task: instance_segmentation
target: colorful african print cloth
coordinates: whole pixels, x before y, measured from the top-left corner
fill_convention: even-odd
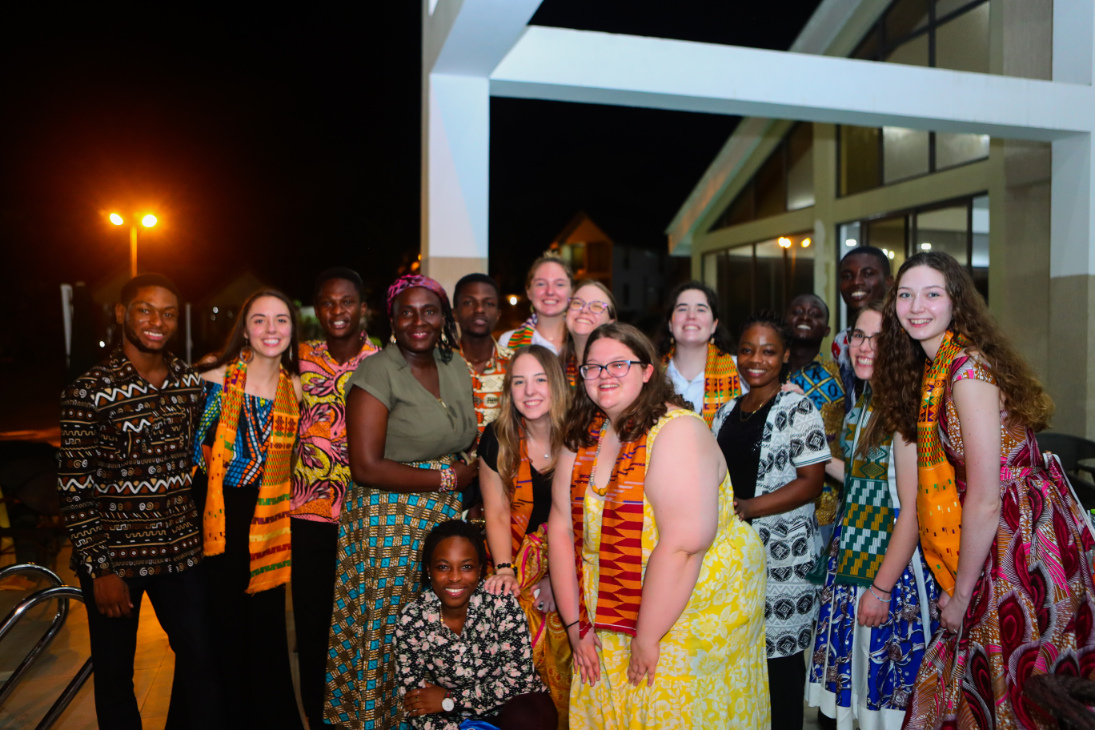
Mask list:
[[[363,360],[379,351],[362,331],[360,352],[341,365],[330,353],[325,339],[302,342],[299,348],[300,375],[303,395],[295,464],[292,477],[291,515],[295,518],[337,524],[347,486],[351,482],[346,435],[345,394],[346,382]]]
[[[819,354],[816,358],[791,375],[788,381],[801,387],[821,415],[831,454],[837,458],[841,458],[840,436],[842,431],[845,413],[845,393],[839,368],[836,362]],[[819,525],[829,525],[834,522],[840,505],[840,485],[826,478],[821,494],[814,501]]]
[[[511,350],[515,350],[520,347],[533,344],[533,340],[536,330],[537,317],[534,313],[518,328],[510,333],[506,346]]]
[[[513,355],[513,350],[494,342],[494,352],[481,374],[468,362],[468,369],[472,381],[473,399],[478,431],[477,441],[482,434],[487,425],[496,420],[501,410],[504,379]]]
[[[707,347],[707,354],[704,371],[704,391],[701,415],[706,423],[710,427],[718,410],[727,402],[740,397],[743,392],[740,376],[733,356],[720,350],[714,343],[708,342]],[[662,359],[663,368],[667,368],[675,353],[675,346]]]

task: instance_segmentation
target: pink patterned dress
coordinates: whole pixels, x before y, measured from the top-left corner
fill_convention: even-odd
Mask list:
[[[1053,723],[1022,695],[1028,677],[1050,673],[1095,678],[1095,587],[1092,563],[1095,547],[1090,525],[1056,460],[1044,458],[1030,428],[1002,426],[1001,511],[998,532],[958,634],[940,628],[927,649],[905,719],[904,728],[1008,729],[1056,727]],[[984,364],[964,354],[956,359],[944,398],[945,414],[940,423],[942,442],[956,473],[956,484],[963,501],[966,489],[964,447],[952,392],[953,384],[968,377],[996,384]]]

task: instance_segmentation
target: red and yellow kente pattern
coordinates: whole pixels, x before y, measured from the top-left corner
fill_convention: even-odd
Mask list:
[[[292,382],[287,372],[281,369],[272,415],[271,435],[266,447],[264,468],[254,515],[249,529],[250,579],[246,592],[254,594],[289,582],[291,565],[290,514],[290,491],[291,457],[297,434],[299,411]],[[238,360],[226,367],[222,394],[223,402],[208,467],[208,493],[203,518],[204,554],[217,555],[225,552],[224,478],[233,456],[239,420],[243,405],[246,380],[246,364]]]
[[[532,344],[533,336],[535,329],[535,317],[531,317],[530,319],[525,321],[520,328],[516,329],[511,336],[506,346],[511,350],[515,350],[519,347]]]
[[[961,530],[962,509],[955,481],[955,470],[947,458],[939,432],[939,424],[947,382],[955,359],[968,343],[964,338],[947,330],[934,360],[926,363],[922,383],[922,396],[917,425],[918,482],[917,509],[921,546],[925,560],[941,587],[949,593],[953,593],[958,562]]]
[[[527,453],[526,437],[522,432],[519,446],[521,457],[513,493],[511,497],[511,532],[513,556],[517,555],[525,538],[533,507],[533,489],[531,473],[531,463]]]
[[[739,372],[731,355],[723,352],[713,343],[708,342],[705,369],[704,395],[701,415],[710,429],[717,412],[721,406],[733,399],[740,397],[742,393]],[[663,359],[663,367],[667,367],[675,352],[675,346]]]
[[[595,616],[591,618],[580,591],[580,635],[584,636],[591,627],[635,635],[642,590],[642,543],[644,488],[647,436],[645,433],[639,441],[622,444],[605,494],[599,558],[599,581]],[[597,449],[596,445],[579,449],[572,473],[572,508],[579,581],[581,585],[585,495],[595,465]],[[602,421],[597,419],[591,428],[591,434],[598,443],[603,436]]]

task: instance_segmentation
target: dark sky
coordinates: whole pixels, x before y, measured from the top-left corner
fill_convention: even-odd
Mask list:
[[[9,314],[4,330],[60,328],[59,283],[101,281],[128,266],[128,236],[102,216],[112,208],[156,211],[164,223],[141,239],[141,268],[165,271],[178,281],[188,299],[197,299],[246,268],[296,297],[308,300],[314,274],[335,263],[355,266],[378,292],[390,281],[400,260],[417,254],[419,239],[420,20],[418,0],[366,4],[368,11],[263,8],[261,14],[239,11],[97,10],[78,14],[60,8],[35,15],[8,15],[0,31],[0,252],[0,286]],[[578,210],[586,210],[617,242],[663,247],[663,230],[734,126],[737,118],[497,98],[492,103],[491,273],[513,281]],[[788,48],[818,1],[759,4],[718,1],[666,3],[660,0],[545,0],[533,23],[771,48]],[[1,337],[0,352],[12,352],[12,337]]]

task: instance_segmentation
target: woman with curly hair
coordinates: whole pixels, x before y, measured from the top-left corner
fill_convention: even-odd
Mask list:
[[[549,526],[549,560],[556,602],[575,656],[569,706],[570,728],[769,728],[769,710],[763,633],[764,551],[757,534],[734,514],[734,496],[725,462],[704,422],[686,407],[657,368],[655,350],[643,334],[629,325],[615,323],[600,326],[590,334],[575,403],[568,420],[566,447],[557,461]]]
[[[922,551],[941,588],[941,627],[926,652],[904,723],[909,728],[1044,727],[1047,722],[1033,711],[1021,690],[1033,674],[1064,674],[1095,678],[1095,584],[1092,573],[1095,542],[1089,525],[1057,461],[1042,455],[1033,434],[1046,426],[1053,406],[1032,372],[994,323],[966,270],[949,255],[929,251],[907,259],[886,299],[874,384],[876,417],[865,436],[871,445],[893,431],[918,444],[917,510]]]

